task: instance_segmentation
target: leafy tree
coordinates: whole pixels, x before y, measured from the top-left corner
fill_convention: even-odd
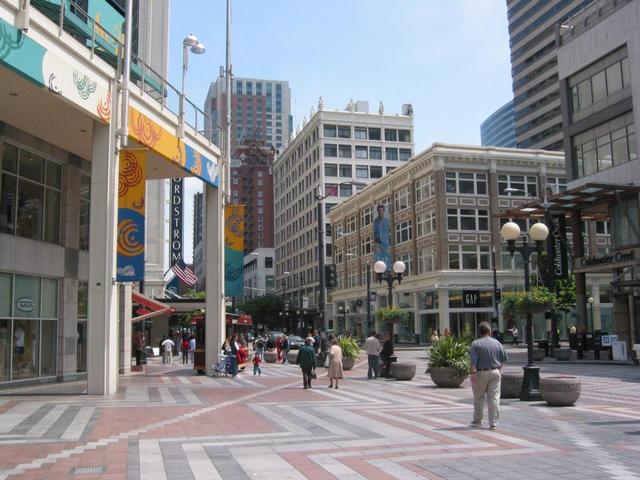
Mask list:
[[[281,299],[273,295],[267,295],[245,300],[238,305],[239,310],[247,314],[251,315],[254,324],[264,324],[269,328],[276,327],[279,323],[279,313],[283,311],[284,306]]]
[[[576,301],[576,288],[575,275],[572,274],[566,279],[557,280],[555,284],[556,293],[555,291],[556,300],[554,304],[554,311],[559,312],[569,312],[575,307]]]

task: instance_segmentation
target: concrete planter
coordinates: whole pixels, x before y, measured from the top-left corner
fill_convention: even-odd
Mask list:
[[[533,360],[536,361],[540,361],[544,360],[545,356],[545,350],[540,348],[533,348]]]
[[[396,380],[405,381],[411,380],[415,375],[416,369],[416,364],[404,363],[392,363],[391,366],[391,377],[395,378]]]
[[[287,362],[289,362],[291,364],[295,364],[297,359],[298,354],[298,350],[292,350],[288,352],[287,357]]]
[[[274,351],[268,351],[264,353],[264,359],[266,363],[275,363],[277,359],[277,353]]]
[[[523,372],[506,372],[502,373],[501,380],[501,398],[506,398],[510,399],[515,398],[519,398],[522,384],[523,376]]]
[[[350,370],[354,367],[355,363],[355,359],[343,357],[342,362],[343,370]]]
[[[453,388],[460,387],[464,381],[466,377],[461,377],[456,374],[455,370],[451,367],[430,367],[429,372],[432,380],[438,387],[445,388]]]
[[[545,402],[552,406],[571,406],[579,399],[581,391],[581,382],[577,377],[567,376],[551,376],[540,378],[540,391]]]
[[[571,359],[572,351],[570,348],[556,348],[558,349],[554,349],[554,357],[559,361],[567,361]]]

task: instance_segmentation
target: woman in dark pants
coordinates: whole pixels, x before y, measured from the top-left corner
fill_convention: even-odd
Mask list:
[[[390,372],[390,357],[394,355],[393,343],[391,337],[391,332],[386,332],[382,349],[380,353],[380,357],[383,362],[383,366],[382,371],[380,377],[388,377]]]

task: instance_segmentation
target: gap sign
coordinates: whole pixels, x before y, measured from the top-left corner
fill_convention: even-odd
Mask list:
[[[183,178],[175,178],[171,180],[171,205],[170,222],[171,226],[170,257],[170,266],[175,265],[183,256]]]

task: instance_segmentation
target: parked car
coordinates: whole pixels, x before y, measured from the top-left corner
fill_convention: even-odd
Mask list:
[[[290,350],[298,350],[300,347],[304,345],[304,340],[302,337],[295,335],[291,335],[289,336],[288,337]]]

